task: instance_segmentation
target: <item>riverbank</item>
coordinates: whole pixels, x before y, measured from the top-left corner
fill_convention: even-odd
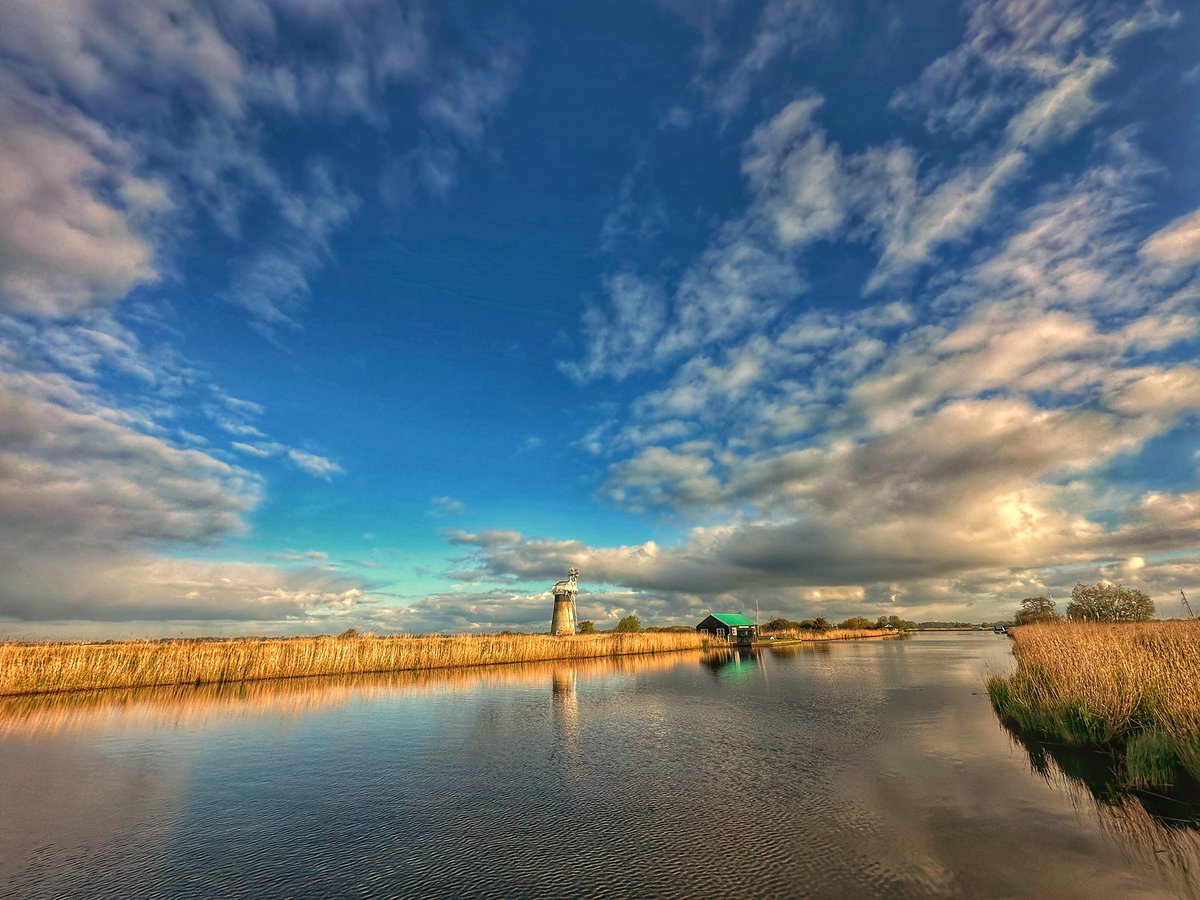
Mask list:
[[[181,640],[98,643],[0,643],[0,696],[100,689],[236,683],[280,678],[396,672],[498,664],[583,659],[703,649],[713,644],[707,637],[694,633],[613,633],[559,637],[544,635],[483,635],[367,637],[314,637],[275,639]]]
[[[882,629],[844,629],[834,628],[823,632],[811,631],[799,631],[777,632],[765,636],[756,641],[754,646],[764,648],[786,646],[791,644],[811,642],[894,638],[901,636],[901,632]]]
[[[1010,675],[989,677],[988,689],[993,705],[1004,721],[1025,732],[1072,746],[1108,749],[1117,753],[1129,785],[1167,787],[1187,780],[1200,781],[1200,620],[1130,624],[1070,623],[1022,626],[1013,632],[1013,652],[1018,668]]]

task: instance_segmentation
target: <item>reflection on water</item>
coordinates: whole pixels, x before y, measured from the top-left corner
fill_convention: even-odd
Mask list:
[[[232,686],[12,698],[0,701],[0,893],[21,897],[106,896],[564,895],[647,896],[1174,896],[1197,893],[1196,820],[1144,797],[1118,796],[1045,748],[1013,744],[996,722],[982,685],[983,673],[1008,659],[1009,642],[968,635],[920,637],[914,640],[678,654],[334,679],[303,679]]]
[[[1116,762],[1111,754],[1083,750],[1041,741],[1001,724],[1014,742],[1027,752],[1031,769],[1050,784],[1067,793],[1077,808],[1091,812],[1100,826],[1111,838],[1118,850],[1141,865],[1160,869],[1186,893],[1200,896],[1200,795],[1194,785],[1168,794],[1157,791],[1128,789],[1119,783]]]
[[[763,651],[750,648],[731,648],[710,651],[702,657],[702,663],[714,676],[727,680],[735,680],[755,677],[761,675],[759,664]]]
[[[536,686],[549,680],[586,678],[648,673],[696,663],[703,651],[577,660],[565,665],[562,661],[348,676],[327,676],[245,682],[239,684],[120,689],[0,697],[0,737],[22,733],[51,733],[113,727],[139,727],[148,724],[174,725],[195,724],[238,717],[280,716],[298,717],[351,703],[445,691],[477,692],[503,686]]]

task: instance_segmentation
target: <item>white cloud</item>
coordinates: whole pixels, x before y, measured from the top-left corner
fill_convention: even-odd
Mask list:
[[[1141,252],[1144,258],[1171,268],[1184,268],[1194,266],[1200,263],[1200,210],[1179,217],[1149,237],[1142,245]]]
[[[461,501],[449,496],[440,496],[432,498],[430,505],[430,513],[436,516],[459,517],[465,514],[467,510],[466,505]]]
[[[819,0],[766,0],[748,42],[731,55],[722,53],[711,30],[706,36],[710,46],[701,56],[702,67],[693,82],[704,97],[707,105],[725,123],[743,109],[757,84],[768,70],[779,61],[804,49],[829,41],[839,31],[838,6]],[[724,54],[731,59],[728,65],[720,65],[718,61]]]
[[[742,170],[761,207],[757,215],[767,221],[777,242],[784,247],[792,247],[835,235],[840,230],[847,215],[845,175],[838,147],[830,146],[824,131],[815,125],[814,115],[824,102],[819,96],[791,102],[773,118],[756,128],[747,142],[742,161]]]
[[[497,39],[483,60],[451,60],[432,52],[421,5],[362,0],[338,7],[277,1],[193,6],[179,0],[95,3],[73,0],[51,6],[19,0],[0,9],[0,50],[9,62],[0,89],[0,251],[0,309],[54,318],[120,302],[132,289],[160,279],[181,247],[179,236],[205,215],[230,238],[237,253],[227,297],[256,317],[265,330],[292,322],[313,274],[328,258],[331,236],[352,217],[358,201],[341,180],[313,158],[294,167],[268,153],[261,124],[264,116],[286,117],[298,125],[355,119],[384,132],[394,127],[388,107],[395,85],[405,84],[426,130],[402,136],[416,154],[438,151],[444,162],[421,167],[427,182],[454,183],[460,152],[479,149],[486,126],[495,118],[520,75],[520,47]],[[264,220],[273,226],[247,236],[243,225],[250,215]],[[173,113],[181,105],[190,111],[186,118]]]
[[[0,311],[58,317],[125,296],[134,286],[156,280],[160,276],[149,223],[171,206],[162,183],[135,176],[127,165],[132,151],[101,128],[58,102],[42,100],[5,76],[0,78],[0,159]],[[114,192],[104,195],[94,188],[98,183],[114,186]]]
[[[621,181],[614,204],[601,224],[599,240],[601,250],[608,253],[615,251],[625,242],[646,243],[660,233],[668,225],[668,217],[662,196],[649,181],[644,160],[640,160]]]
[[[331,476],[344,473],[343,468],[335,462],[323,456],[292,448],[287,450],[286,455],[291,462],[304,471],[315,476],[330,480]]]
[[[607,375],[620,379],[656,364],[655,347],[662,337],[667,318],[667,302],[660,288],[630,272],[620,272],[606,278],[604,286],[608,303],[605,307],[595,302],[588,305],[583,316],[583,327],[586,344],[582,360],[567,360],[560,363],[561,371],[579,382]]]

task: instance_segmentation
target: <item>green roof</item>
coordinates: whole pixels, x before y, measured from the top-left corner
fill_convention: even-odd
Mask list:
[[[717,619],[722,623],[729,626],[753,626],[755,623],[743,615],[730,613],[712,613],[711,616]]]

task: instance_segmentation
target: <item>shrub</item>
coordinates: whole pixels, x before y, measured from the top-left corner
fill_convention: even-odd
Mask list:
[[[618,632],[638,632],[642,629],[639,617],[635,614],[631,614],[619,620],[615,630]]]
[[[1054,601],[1044,596],[1025,598],[1021,602],[1021,606],[1015,617],[1015,624],[1023,625],[1057,621],[1059,617]]]
[[[1073,591],[1067,609],[1068,618],[1078,621],[1109,622],[1139,622],[1151,620],[1155,611],[1153,601],[1142,591],[1104,582],[1089,586],[1078,582]]]

